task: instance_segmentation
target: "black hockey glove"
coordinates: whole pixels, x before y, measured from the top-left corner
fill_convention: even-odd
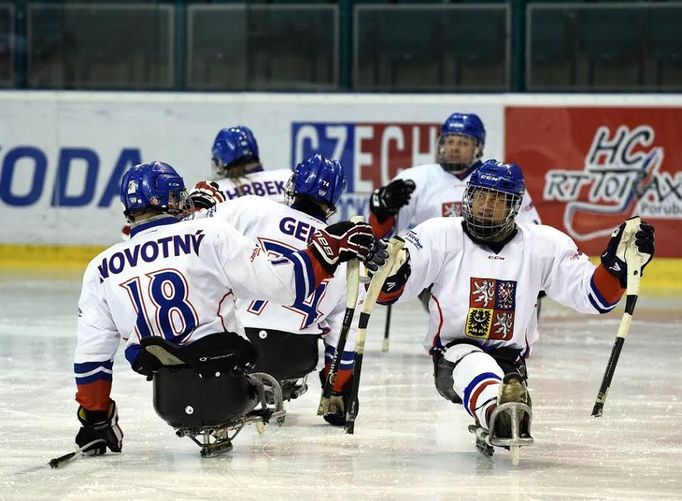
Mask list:
[[[387,218],[398,213],[400,209],[408,203],[415,188],[415,183],[411,180],[407,180],[397,179],[385,186],[375,190],[370,199],[370,210],[377,218],[381,222],[385,221]]]
[[[387,250],[388,243],[386,239],[376,239],[369,253],[363,263],[370,274],[376,272],[379,268],[385,264],[389,256]]]
[[[162,362],[158,358],[147,351],[143,348],[135,358],[132,364],[132,369],[138,373],[147,376],[148,380],[151,380],[153,373],[163,366]]]
[[[107,447],[113,452],[121,452],[123,435],[122,431],[118,424],[118,415],[115,401],[111,400],[106,411],[91,411],[79,406],[77,416],[82,426],[75,439],[76,444],[81,448],[95,440],[101,439],[105,442],[100,442],[90,447],[84,451],[87,455],[103,455],[106,451]]]
[[[393,294],[402,289],[405,285],[411,274],[411,268],[409,260],[409,253],[406,249],[402,249],[398,255],[391,271],[386,279],[382,288],[382,293]]]
[[[315,232],[309,245],[313,253],[328,272],[333,274],[340,262],[345,262],[355,258],[365,261],[375,241],[371,226],[365,223],[353,223],[349,221],[342,221]]]
[[[195,208],[200,209],[207,209],[225,201],[223,194],[219,191],[219,186],[216,182],[210,181],[198,181],[189,193],[190,198],[193,202]]]
[[[623,223],[613,232],[606,249],[601,255],[601,262],[608,272],[619,279],[620,283],[623,288],[627,288],[627,266],[625,258],[626,246],[622,239],[625,223]],[[643,256],[645,260],[642,264],[640,274],[653,257],[655,250],[654,239],[655,241],[655,231],[652,225],[642,222],[639,231],[635,232],[634,241],[636,248]]]

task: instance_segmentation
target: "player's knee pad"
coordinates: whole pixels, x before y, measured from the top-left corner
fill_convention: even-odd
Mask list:
[[[264,372],[271,375],[278,380],[291,379],[298,379],[303,377],[314,370],[317,365],[319,356],[318,347],[319,336],[297,334],[269,329],[246,328],[245,331],[248,338],[258,351],[258,358],[253,372]]]
[[[233,372],[217,373],[210,377],[203,376],[193,368],[186,367],[163,367],[154,374],[153,405],[158,415],[174,428],[202,427],[224,425],[244,416],[256,407],[259,401],[256,386],[245,373]]]

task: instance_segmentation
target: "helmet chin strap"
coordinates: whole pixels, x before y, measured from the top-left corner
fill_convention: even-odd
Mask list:
[[[489,235],[482,235],[479,228],[470,224],[468,221],[463,221],[463,224],[465,232],[475,243],[488,246],[494,249],[498,252],[505,244],[513,238],[516,233],[516,226],[515,222],[508,227],[505,231],[501,231],[500,233],[493,236]]]

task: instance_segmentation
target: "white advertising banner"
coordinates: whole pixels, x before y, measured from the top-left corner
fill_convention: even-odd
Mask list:
[[[287,168],[316,151],[342,161],[348,178],[348,193],[339,211],[343,219],[357,213],[367,213],[368,195],[374,187],[387,182],[399,169],[433,160],[440,123],[453,111],[474,112],[480,115],[487,129],[486,157],[500,157],[503,150],[503,107],[495,96],[472,97],[443,95],[431,96],[240,94],[33,92],[1,92],[0,97],[0,205],[4,218],[0,243],[61,245],[66,244],[108,245],[118,240],[124,219],[118,196],[121,176],[127,167],[144,161],[161,160],[173,165],[184,177],[188,185],[211,176],[210,151],[212,142],[219,128],[240,124],[250,126],[257,138],[265,169]]]
[[[251,93],[235,94],[0,91],[0,208],[4,217],[0,244],[89,245],[108,245],[118,240],[124,219],[118,196],[122,172],[136,163],[159,160],[172,164],[184,177],[188,186],[211,176],[210,149],[218,129],[243,123],[251,128],[258,139],[261,159],[266,169],[290,168],[301,159],[318,152],[341,161],[346,173],[348,190],[339,207],[340,218],[368,212],[368,196],[373,188],[384,184],[404,167],[433,161],[440,124],[453,112],[475,112],[483,119],[487,132],[484,157],[521,162],[535,200],[542,203],[542,190],[533,192],[547,169],[567,166],[529,159],[519,153],[551,149],[558,140],[553,138],[562,105],[568,109],[582,108],[599,123],[606,110],[681,106],[681,95],[495,95],[265,94]],[[546,109],[549,121],[537,122],[533,109]],[[678,158],[668,158],[668,170],[679,171]],[[670,133],[679,137],[678,126],[666,126]],[[561,139],[571,145],[575,133]],[[646,121],[651,113],[642,113],[640,119]]]

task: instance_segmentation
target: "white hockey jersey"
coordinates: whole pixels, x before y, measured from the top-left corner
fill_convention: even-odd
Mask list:
[[[555,301],[584,313],[606,313],[615,307],[623,292],[616,278],[612,276],[601,266],[595,267],[567,235],[549,226],[520,223],[516,234],[497,254],[485,246],[477,245],[463,232],[463,218],[452,218],[433,218],[419,225],[405,235],[410,258],[411,274],[399,299],[405,301],[415,297],[426,287],[433,283],[428,330],[424,345],[427,350],[439,349],[456,340],[473,342],[487,350],[507,346],[520,350],[527,358],[538,336],[535,326],[535,306],[539,291],[543,290]]]
[[[306,250],[273,263],[257,244],[223,221],[208,218],[178,222],[171,216],[136,226],[130,240],[116,244],[94,258],[85,271],[78,308],[77,339],[74,368],[79,391],[79,401],[87,408],[97,408],[108,401],[113,359],[122,338],[127,343],[125,357],[132,363],[140,349],[140,338],[148,336],[161,336],[179,345],[185,345],[210,334],[226,331],[243,333],[235,315],[235,297],[272,300],[282,303],[293,303],[308,297],[326,275],[319,264],[315,265]],[[85,390],[86,385],[105,380],[106,391],[98,390]]]
[[[325,345],[336,348],[346,306],[346,264],[341,262],[333,278],[326,280],[309,296],[292,304],[284,305],[262,299],[254,300],[237,297],[237,316],[244,327],[271,329],[293,333],[323,336]],[[287,255],[296,250],[305,248],[315,231],[325,227],[326,223],[294,208],[255,196],[245,196],[234,200],[219,204],[213,210],[205,211],[209,216],[231,224],[241,233],[258,242],[272,260]],[[353,328],[349,333],[344,352],[353,352],[358,316],[356,314]],[[364,286],[359,289],[359,304],[362,304],[365,294]],[[341,362],[352,363],[352,356],[348,354]]]
[[[398,213],[395,234],[400,234],[431,218],[438,217],[457,217],[462,215],[462,202],[466,187],[471,174],[462,179],[446,171],[438,164],[427,164],[413,167],[401,171],[394,179],[412,180],[415,184],[415,189],[408,204],[402,207]],[[542,223],[528,192],[526,190],[516,221],[520,223],[528,222],[538,224]]]
[[[253,195],[273,200],[277,202],[283,203],[286,184],[293,172],[288,169],[279,169],[277,170],[261,170],[249,173],[239,178],[224,178],[213,180],[219,185],[219,189],[227,201],[247,195]]]

